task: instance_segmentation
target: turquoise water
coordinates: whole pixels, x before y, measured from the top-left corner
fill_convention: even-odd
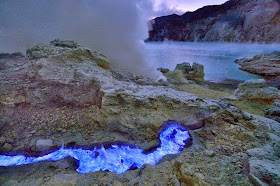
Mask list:
[[[280,49],[280,44],[248,44],[230,43],[208,42],[150,42],[145,45],[146,47],[148,60],[154,63],[158,67],[168,68],[173,71],[177,63],[188,62],[190,63],[197,62],[204,65],[205,69],[205,79],[213,81],[219,81],[226,78],[240,80],[245,80],[261,78],[261,77],[256,75],[245,72],[238,69],[240,67],[234,61],[234,60],[246,57],[246,58],[251,57],[263,53],[268,53],[273,52]]]

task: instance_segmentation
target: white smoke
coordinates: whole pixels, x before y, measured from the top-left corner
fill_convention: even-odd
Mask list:
[[[0,51],[8,52],[23,51],[38,43],[46,43],[56,38],[69,39],[74,40],[92,49],[100,52],[104,54],[110,59],[112,63],[135,73],[153,78],[157,78],[161,75],[156,70],[153,64],[149,63],[145,56],[144,40],[148,37],[148,30],[147,23],[150,17],[149,13],[153,10],[153,3],[149,0],[57,0],[0,0]]]

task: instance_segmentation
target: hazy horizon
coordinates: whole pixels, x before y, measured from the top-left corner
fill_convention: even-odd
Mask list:
[[[217,1],[209,0],[195,0],[197,1],[189,0],[153,0],[153,10],[154,10],[153,14],[154,14],[152,17],[162,16],[166,15],[174,14],[182,14],[189,11],[194,11],[205,6],[212,5],[219,5],[224,3],[229,0],[215,0]]]

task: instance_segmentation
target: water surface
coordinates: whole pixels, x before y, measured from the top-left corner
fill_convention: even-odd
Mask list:
[[[262,78],[262,77],[239,70],[239,66],[234,61],[234,60],[246,57],[249,58],[259,54],[272,52],[280,50],[280,44],[250,44],[230,43],[208,42],[149,42],[145,44],[148,55],[148,60],[154,63],[158,67],[168,68],[173,71],[177,63],[188,62],[192,64],[193,62],[197,62],[204,65],[205,69],[205,79],[213,81],[219,81],[226,78],[240,80],[244,80]]]

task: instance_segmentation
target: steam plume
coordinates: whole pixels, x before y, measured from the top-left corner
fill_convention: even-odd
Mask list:
[[[148,33],[147,22],[149,18],[148,12],[152,10],[153,6],[151,1],[147,0],[48,0],[2,0],[0,3],[0,51],[7,52],[23,51],[38,43],[46,43],[55,38],[72,39],[92,49],[103,53],[110,59],[112,63],[128,70],[134,73],[155,78],[160,77],[153,64],[148,63],[145,57],[144,39],[148,38]]]

